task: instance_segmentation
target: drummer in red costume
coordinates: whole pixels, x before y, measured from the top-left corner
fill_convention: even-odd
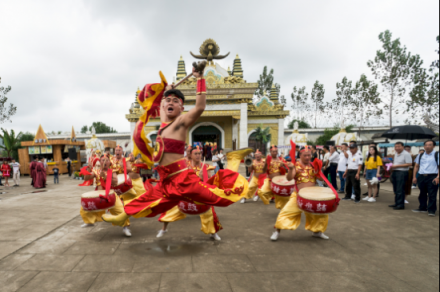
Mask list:
[[[102,165],[100,170],[91,169],[90,166],[87,170],[91,175],[85,175],[85,180],[95,179],[97,184],[96,190],[103,190],[107,179],[107,172],[111,166],[109,158],[105,155],[101,157],[100,164]],[[80,213],[82,217],[85,224],[81,227],[86,227],[93,226],[95,222],[103,221],[97,218],[98,216],[102,217],[106,212],[87,212],[81,207]],[[109,210],[112,215],[118,215],[124,212],[124,208],[123,203],[119,197],[120,196],[116,196],[116,202],[114,206]],[[123,234],[128,237],[132,236],[129,228],[130,224],[130,220],[126,219],[121,226],[123,227]],[[116,185],[118,181],[117,176],[115,172],[113,172],[112,185]]]
[[[80,214],[84,223],[81,227],[85,228],[86,227],[93,227],[96,222],[102,222],[101,216],[106,213],[104,212],[106,211],[96,212],[91,212],[85,211],[83,207],[81,205]],[[94,156],[89,159],[89,165],[93,165],[93,169],[88,169],[89,173],[94,174],[91,176],[95,178],[92,180],[96,186],[95,190],[103,190],[103,187],[101,187],[101,179],[100,181],[101,168],[100,159],[94,155],[91,156]]]
[[[317,186],[317,180],[321,180],[319,177],[319,171],[315,170],[311,163],[312,155],[311,149],[307,146],[300,150],[300,160],[294,164],[289,162],[288,165],[289,171],[287,175],[287,180],[291,181],[295,179],[298,191],[293,193],[288,202],[281,211],[277,219],[275,227],[277,229],[273,234],[271,238],[272,242],[278,240],[281,230],[295,230],[299,227],[301,220],[302,210],[298,207],[297,198],[298,193],[303,189]],[[329,240],[329,237],[324,234],[328,226],[329,215],[321,215],[305,213],[306,219],[306,230],[313,232],[313,237]]]
[[[160,105],[160,116],[162,124],[158,133],[153,161],[159,163],[157,170],[160,176],[160,181],[155,187],[151,187],[144,195],[129,202],[125,202],[125,213],[116,216],[104,215],[102,220],[121,225],[131,216],[136,218],[149,217],[154,217],[170,210],[179,204],[182,200],[191,203],[198,203],[213,206],[226,207],[240,200],[248,192],[248,181],[237,172],[241,161],[245,156],[252,152],[252,148],[232,152],[227,155],[228,161],[228,169],[222,170],[206,183],[201,182],[199,177],[188,166],[184,158],[185,144],[189,129],[200,117],[206,108],[206,84],[202,73],[193,68],[193,76],[197,78],[196,104],[187,114],[183,115],[185,96],[172,85],[168,86]],[[162,97],[162,93],[157,93],[167,82],[161,73],[162,84],[147,85],[138,97],[140,104],[145,104],[145,113],[149,113],[151,104],[156,105],[155,100]],[[150,151],[144,138],[143,127],[148,121],[149,117],[138,122],[134,135],[134,143],[145,159]],[[153,94],[154,102],[149,100]]]
[[[201,181],[205,181],[211,177],[210,171],[212,171],[216,168],[202,162],[202,153],[198,146],[191,149],[188,157],[190,158],[188,161],[189,165],[196,175],[200,177]],[[201,231],[210,236],[213,240],[221,241],[221,239],[217,232],[223,229],[219,221],[216,213],[214,207],[210,207],[206,212],[200,215],[201,222],[202,226]],[[157,236],[159,238],[168,233],[168,225],[169,223],[178,221],[186,218],[185,209],[182,210],[182,206],[179,205],[170,210],[165,213],[163,213],[159,219],[160,222],[164,222],[163,230],[160,230]],[[193,209],[197,209],[200,205],[192,205]]]
[[[285,161],[281,160],[278,156],[278,150],[277,146],[272,146],[270,149],[270,154],[267,159],[264,167],[264,171],[269,176],[265,180],[263,187],[258,191],[258,196],[262,199],[263,203],[267,205],[270,204],[270,200],[275,196],[275,205],[277,209],[282,209],[286,205],[289,200],[289,197],[280,196],[273,193],[271,187],[271,183],[272,179],[278,176],[283,175],[287,172],[285,165]]]
[[[248,168],[249,172],[249,173],[253,174],[253,176],[250,182],[249,186],[249,190],[247,196],[241,200],[241,203],[245,203],[246,199],[250,199],[254,198],[254,201],[256,201],[260,198],[257,194],[258,189],[262,187],[266,178],[266,176],[264,171],[265,163],[265,159],[261,158],[263,157],[261,152],[257,149],[255,153],[255,159],[253,163],[253,165]]]

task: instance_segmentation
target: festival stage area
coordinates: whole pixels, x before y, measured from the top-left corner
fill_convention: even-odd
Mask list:
[[[412,213],[411,209],[418,207],[417,196],[409,197],[410,204],[405,211],[394,211],[387,207],[394,200],[391,192],[383,190],[377,204],[365,203],[356,206],[351,202],[342,202],[338,212],[331,215],[329,228],[326,233],[331,239],[327,241],[312,238],[304,229],[304,221],[297,232],[282,232],[279,241],[274,243],[269,240],[278,213],[273,204],[266,206],[260,201],[234,205],[228,208],[216,208],[224,230],[220,232],[222,242],[214,242],[201,232],[199,217],[193,217],[171,224],[169,233],[160,240],[155,237],[162,225],[155,219],[139,219],[132,222],[133,237],[127,238],[122,235],[121,229],[106,223],[99,223],[93,228],[81,229],[82,220],[79,215],[80,195],[88,189],[75,186],[80,182],[63,175],[59,185],[54,185],[49,176],[47,192],[32,193],[29,177],[22,179],[20,188],[1,188],[0,203],[0,291],[109,291],[161,291],[184,292],[205,291],[209,292],[324,291],[439,291],[439,219]],[[382,188],[390,190],[387,182]]]

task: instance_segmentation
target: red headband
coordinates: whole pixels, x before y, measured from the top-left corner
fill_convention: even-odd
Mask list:
[[[307,152],[311,151],[311,147],[307,145],[305,146],[304,147],[304,148],[300,150],[300,153]]]
[[[271,150],[278,149],[278,147],[274,145],[272,145],[270,149]]]
[[[258,150],[260,149],[257,149],[255,154],[263,154]]]

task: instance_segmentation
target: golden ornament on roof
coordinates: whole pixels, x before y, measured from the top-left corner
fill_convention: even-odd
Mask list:
[[[194,58],[198,59],[202,59],[206,60],[211,63],[214,59],[218,60],[223,59],[229,56],[230,53],[229,53],[225,55],[219,55],[220,53],[220,49],[216,42],[212,39],[206,39],[199,49],[200,55],[196,55],[191,52],[190,53]]]

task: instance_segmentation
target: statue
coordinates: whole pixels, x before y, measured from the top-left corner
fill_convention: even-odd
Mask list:
[[[212,39],[207,39],[201,46],[199,50],[199,51],[201,55],[196,55],[191,52],[190,53],[194,58],[207,60],[210,64],[212,64],[214,59],[220,60],[225,58],[229,56],[230,53],[229,53],[225,55],[219,55],[220,51],[220,49],[216,42]]]
[[[294,124],[294,130],[297,131],[298,131],[299,127],[299,124],[297,120]]]

